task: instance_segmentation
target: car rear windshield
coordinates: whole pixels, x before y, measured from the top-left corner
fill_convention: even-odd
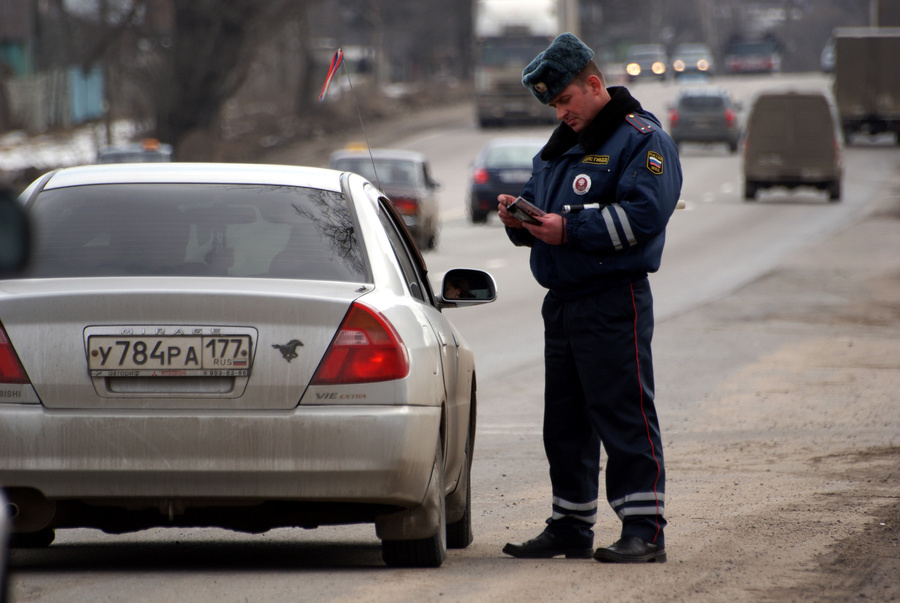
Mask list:
[[[707,111],[714,110],[723,109],[725,105],[725,101],[722,97],[714,96],[686,96],[681,99],[680,106],[683,110]]]
[[[814,137],[820,142],[824,139],[825,144],[830,144],[833,137],[832,118],[829,106],[824,97],[810,97],[789,95],[785,96],[760,97],[754,106],[750,119],[749,129],[754,135],[781,138],[793,136]]]
[[[366,269],[347,203],[341,194],[324,190],[284,186],[196,184],[108,184],[45,190],[33,202],[29,209],[36,236],[34,254],[26,278],[105,276],[219,276],[327,280],[356,282],[365,281]]]
[[[777,49],[773,43],[769,42],[747,42],[732,45],[729,50],[729,54],[741,56],[769,55],[776,53]]]

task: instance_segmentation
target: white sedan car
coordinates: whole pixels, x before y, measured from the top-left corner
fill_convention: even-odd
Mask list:
[[[58,528],[92,527],[115,534],[163,526],[219,527],[253,533],[286,526],[310,528],[328,524],[373,523],[388,566],[439,566],[448,547],[465,548],[472,540],[469,484],[475,429],[476,376],[473,352],[442,310],[494,301],[497,289],[489,273],[468,269],[448,270],[434,292],[423,260],[394,206],[367,180],[349,172],[282,166],[172,163],[100,165],[63,169],[40,177],[22,195],[35,234],[32,259],[25,273],[0,281],[0,482],[15,513],[12,546],[49,546]]]

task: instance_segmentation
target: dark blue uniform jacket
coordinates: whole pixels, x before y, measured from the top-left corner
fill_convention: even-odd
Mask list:
[[[561,245],[550,245],[536,239],[524,229],[506,229],[514,244],[531,247],[531,270],[539,283],[564,298],[576,298],[603,290],[612,285],[631,281],[659,269],[665,238],[665,228],[679,198],[682,182],[682,174],[676,146],[653,115],[643,109],[624,87],[610,87],[611,100],[591,123],[578,134],[563,122],[554,132],[547,144],[534,159],[532,176],[520,194],[548,213],[562,214],[566,217],[566,242]],[[564,214],[563,205],[599,203],[602,208]]]

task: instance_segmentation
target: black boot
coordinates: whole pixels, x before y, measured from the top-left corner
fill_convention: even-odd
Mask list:
[[[594,559],[601,562],[616,563],[630,563],[665,562],[667,558],[665,548],[645,541],[639,538],[631,536],[622,538],[612,545],[606,548],[598,548],[593,555]]]
[[[566,558],[590,558],[592,553],[593,539],[573,539],[563,538],[551,532],[548,528],[535,538],[519,544],[507,543],[501,551],[508,555],[519,558],[550,558],[564,554]]]

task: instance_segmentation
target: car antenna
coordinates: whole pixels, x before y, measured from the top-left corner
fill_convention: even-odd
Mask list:
[[[344,72],[346,76],[355,108],[356,108],[366,146],[372,166],[377,188],[381,189],[380,181],[372,152],[369,143],[363,121],[359,105],[352,87],[352,83],[349,72],[345,67]],[[333,57],[322,89],[318,97],[319,102],[323,101],[330,84],[334,76],[338,70],[343,64],[343,53],[341,48],[338,48]]]

